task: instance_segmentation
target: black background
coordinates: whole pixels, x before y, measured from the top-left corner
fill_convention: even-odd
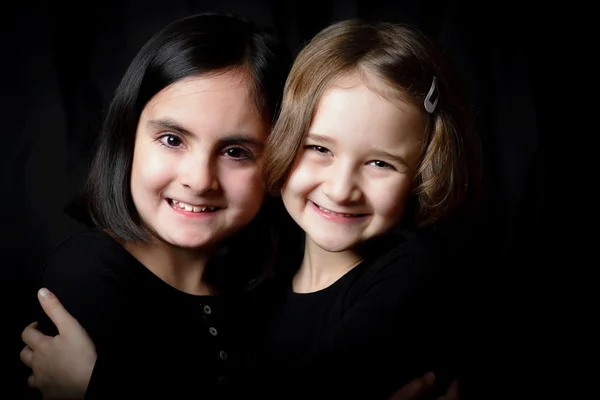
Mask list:
[[[330,22],[355,16],[412,23],[436,38],[450,56],[467,89],[483,148],[487,194],[485,226],[478,233],[479,244],[472,248],[473,262],[461,267],[456,295],[464,300],[465,345],[461,360],[465,366],[465,399],[532,398],[525,387],[515,390],[515,383],[525,377],[531,382],[538,356],[535,352],[537,340],[531,331],[537,314],[528,298],[533,295],[526,286],[539,261],[538,254],[545,232],[541,222],[547,206],[544,144],[552,122],[550,90],[536,71],[548,68],[545,58],[547,42],[542,39],[548,21],[520,8],[518,3],[449,0],[347,1],[203,1],[109,0],[102,2],[14,2],[12,11],[5,9],[0,38],[2,89],[0,93],[3,126],[0,165],[2,200],[0,223],[2,230],[2,274],[0,278],[4,319],[2,333],[8,335],[1,347],[1,361],[8,369],[5,388],[21,388],[27,375],[18,358],[21,347],[20,332],[31,321],[27,310],[34,298],[42,262],[48,251],[78,225],[63,212],[78,186],[87,155],[103,111],[128,64],[148,37],[171,20],[201,11],[226,11],[240,14],[276,31],[294,51]]]

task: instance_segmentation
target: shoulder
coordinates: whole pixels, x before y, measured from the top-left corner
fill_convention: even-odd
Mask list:
[[[379,314],[382,318],[386,315],[394,321],[396,317],[406,316],[405,312],[423,309],[425,302],[420,300],[429,296],[435,283],[439,278],[442,265],[436,255],[435,244],[426,237],[419,234],[406,231],[407,232],[395,232],[369,249],[368,255],[360,265],[345,296],[345,300],[352,308],[359,304],[362,309]]]
[[[46,260],[44,267],[44,274],[45,280],[54,275],[59,275],[64,278],[69,276],[84,281],[100,274],[104,274],[114,266],[121,264],[127,259],[128,255],[125,249],[108,234],[98,229],[84,229],[73,234],[58,245]]]
[[[424,235],[409,231],[401,230],[389,235],[369,249],[368,253],[363,262],[356,281],[359,291],[383,290],[386,286],[390,292],[401,291],[411,293],[422,290],[424,286],[429,286],[436,276],[440,276],[443,266],[437,252],[435,242]]]
[[[107,233],[97,229],[84,229],[73,234],[60,243],[49,256],[48,260],[54,260],[58,258],[71,258],[79,256],[85,259],[97,259],[98,256],[106,256],[120,253],[123,248]]]
[[[61,243],[50,256],[45,263],[40,286],[48,288],[59,298],[63,305],[80,323],[88,332],[94,340],[100,338],[119,317],[121,303],[124,291],[127,287],[126,275],[127,265],[122,264],[128,260],[126,250],[106,233],[93,229],[76,232]],[[55,332],[52,323],[43,315],[42,310],[38,309],[40,329],[46,333]]]
[[[115,242],[111,236],[102,230],[94,228],[90,228],[88,229],[82,229],[73,233],[61,242],[55,249],[55,253],[71,248],[78,248],[83,247],[87,248],[94,247],[110,247],[112,242]]]
[[[366,261],[372,264],[373,269],[383,271],[390,269],[394,269],[403,270],[416,268],[422,271],[435,271],[441,266],[439,255],[435,241],[426,235],[406,230],[397,230],[382,240],[382,242],[371,251]]]

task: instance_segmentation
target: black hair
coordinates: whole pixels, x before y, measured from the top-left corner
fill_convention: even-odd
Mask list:
[[[275,36],[260,30],[252,23],[234,15],[214,13],[204,13],[180,19],[166,26],[147,41],[130,64],[115,92],[107,112],[96,146],[80,203],[86,208],[93,223],[99,228],[109,232],[121,240],[142,242],[148,240],[148,234],[142,225],[131,196],[130,180],[136,131],[141,112],[152,97],[166,87],[184,78],[238,69],[247,72],[254,82],[252,89],[257,108],[266,119],[274,120],[277,116],[282,90],[291,61],[291,55]]]

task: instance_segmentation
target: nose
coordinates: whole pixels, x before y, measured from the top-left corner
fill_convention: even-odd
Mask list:
[[[194,155],[191,154],[187,156],[185,161],[180,165],[179,178],[180,183],[185,187],[193,191],[197,196],[207,192],[217,190],[219,187],[219,183],[216,163],[211,157]]]
[[[362,198],[362,193],[358,184],[357,183],[357,172],[350,165],[331,165],[328,172],[324,177],[324,181],[322,185],[322,190],[327,197],[335,203],[340,205],[357,202]]]

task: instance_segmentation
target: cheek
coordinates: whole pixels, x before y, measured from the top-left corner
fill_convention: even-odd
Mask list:
[[[285,184],[284,189],[288,197],[292,195],[307,195],[317,184],[316,177],[319,175],[313,166],[312,168],[306,163],[299,163],[292,171]]]
[[[260,176],[261,178],[259,167],[240,170],[229,170],[224,172],[220,180],[226,193],[228,193],[229,201],[234,202],[243,206],[252,204],[254,207],[257,204],[261,204],[264,198],[264,190],[261,183]]]
[[[405,211],[407,202],[410,195],[411,184],[409,179],[404,179],[391,183],[383,185],[379,185],[374,192],[375,196],[370,199],[374,207],[381,216],[391,221],[399,221],[402,217]]]
[[[144,149],[147,151],[138,151],[135,153],[132,167],[132,186],[153,188],[162,186],[173,180],[176,174],[177,169],[173,157],[164,154],[160,155],[158,151],[148,151],[149,149]]]

